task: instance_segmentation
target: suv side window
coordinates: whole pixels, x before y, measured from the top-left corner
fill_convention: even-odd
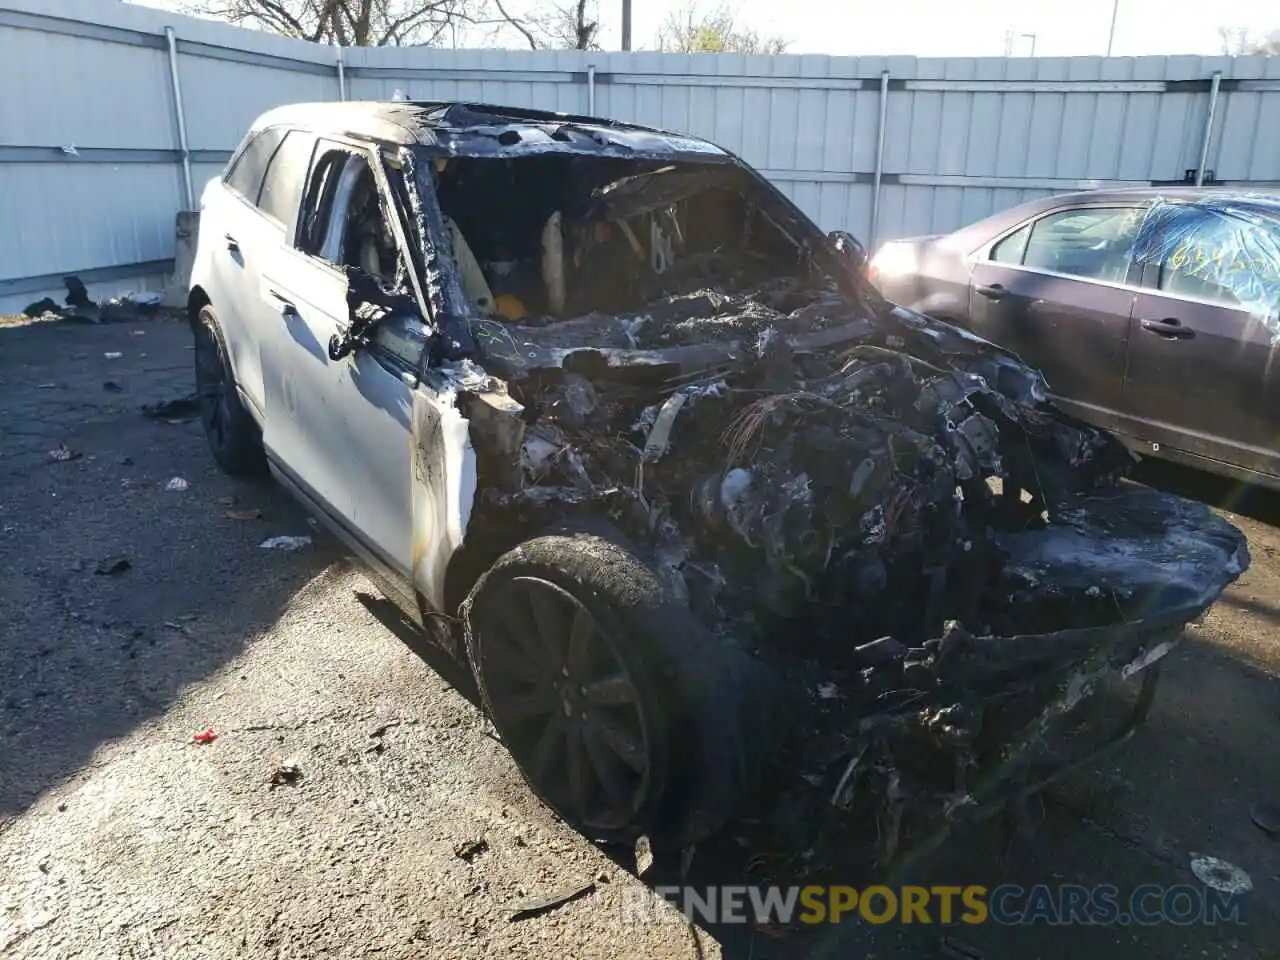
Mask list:
[[[291,131],[286,136],[269,162],[264,178],[258,204],[262,211],[285,225],[287,231],[291,233],[296,220],[301,199],[303,183],[306,178],[315,142],[315,137],[300,131]]]
[[[262,131],[249,141],[230,166],[224,177],[225,184],[253,204],[257,203],[267,165],[284,138],[287,130],[276,127]]]
[[[299,227],[296,245],[300,251],[339,268],[364,274],[388,295],[388,303],[412,294],[407,272],[410,268],[403,260],[391,226],[387,221],[387,204],[371,168],[368,155],[345,146],[321,140],[316,153],[299,216]],[[428,329],[417,309],[405,310],[401,307],[374,326],[373,339],[380,347],[409,367],[416,370],[428,341]]]
[[[1089,279],[1123,283],[1128,277],[1136,238],[1144,217],[1144,207],[1089,207],[1064,210],[1043,217],[1033,223],[1023,258],[1023,266]]]

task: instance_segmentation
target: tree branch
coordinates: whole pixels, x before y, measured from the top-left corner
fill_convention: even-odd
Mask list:
[[[520,21],[509,14],[504,7],[501,0],[494,0],[495,5],[502,19],[521,33],[529,44],[531,49],[535,50],[539,49],[539,44],[533,33]]]

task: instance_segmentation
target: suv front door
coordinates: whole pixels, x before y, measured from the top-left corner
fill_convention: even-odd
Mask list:
[[[1112,204],[1056,210],[1020,226],[981,251],[970,275],[970,322],[975,333],[1014,351],[1027,363],[1041,370],[1055,399],[1084,418],[1103,425],[1113,425],[1121,408],[1130,312],[1136,289],[1129,284],[1133,246],[1144,211],[1141,206]]]
[[[1139,294],[1135,303],[1126,394],[1136,422],[1133,432],[1141,439],[1274,476],[1280,476],[1280,370],[1273,338],[1280,298],[1280,225],[1250,222],[1191,204],[1162,211],[1156,245],[1160,255],[1148,264],[1143,282],[1150,287]]]
[[[397,209],[373,176],[376,155],[358,145],[320,140],[307,182],[293,242],[281,246],[264,271],[264,290],[273,305],[273,333],[265,339],[266,411],[264,441],[270,463],[282,479],[324,516],[330,526],[412,603],[413,529],[411,480],[413,475],[412,415],[415,389],[427,339],[427,324],[408,296],[387,298],[401,305],[374,327],[369,342],[344,355],[330,355],[331,338],[342,339],[351,326],[348,269],[360,283],[389,288],[404,280],[404,262],[382,220],[382,211]]]

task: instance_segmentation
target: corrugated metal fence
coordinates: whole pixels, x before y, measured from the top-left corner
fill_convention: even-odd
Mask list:
[[[1218,58],[922,59],[907,57],[758,56],[399,48],[339,50],[105,0],[0,0],[0,210],[0,312],[61,287],[61,276],[75,272],[98,290],[138,286],[138,276],[160,277],[172,266],[174,213],[187,205],[184,158],[197,196],[204,181],[217,174],[250,121],[270,105],[307,100],[390,98],[398,90],[415,99],[464,99],[601,115],[693,133],[723,144],[763,171],[826,229],[847,228],[865,240],[946,231],[1027,198],[1097,185],[1181,182],[1188,176],[1239,184],[1280,184],[1280,58]]]

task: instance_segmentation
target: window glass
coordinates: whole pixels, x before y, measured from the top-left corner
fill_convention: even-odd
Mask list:
[[[1042,218],[1033,224],[1023,261],[1025,266],[1084,278],[1122,283],[1127,278],[1135,240],[1144,215],[1143,208],[1127,207],[1123,208],[1087,208],[1062,211]]]
[[[224,178],[226,184],[250,202],[256,204],[267,165],[287,132],[281,128],[270,128],[253,137],[235,160]]]
[[[991,249],[990,258],[993,262],[1016,264],[1022,263],[1032,225],[1028,224],[1002,239]]]
[[[331,213],[334,209],[335,197],[342,172],[351,156],[347,150],[330,150],[321,154],[314,166],[300,219],[298,241],[298,247],[308,253],[335,260],[334,256],[326,256],[326,241],[329,230]]]
[[[280,221],[290,228],[294,225],[301,199],[302,189],[309,167],[314,145],[314,138],[300,131],[292,131],[286,136],[270,161],[264,178],[258,205],[263,211]]]
[[[1169,252],[1161,265],[1159,289],[1173,293],[1199,298],[1224,305],[1272,309],[1280,298],[1280,259],[1276,254],[1280,246],[1280,225],[1268,227],[1222,217],[1207,217]]]

